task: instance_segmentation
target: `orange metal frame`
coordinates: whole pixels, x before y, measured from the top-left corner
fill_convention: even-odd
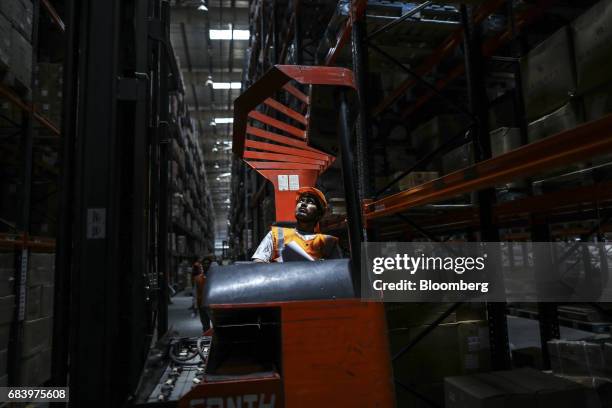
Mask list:
[[[395,407],[392,370],[386,335],[386,321],[384,317],[384,306],[380,303],[362,302],[359,298],[315,301],[296,301],[238,305],[213,305],[212,310],[259,308],[280,308],[282,364],[280,377],[272,376],[264,380],[250,379],[246,381],[230,380],[220,383],[205,382],[181,398],[179,407],[205,407],[207,398],[221,399],[228,406],[228,401],[247,394],[265,394],[264,400],[268,404],[271,394],[276,395],[275,407]]]
[[[343,68],[296,66],[277,65],[272,68],[259,80],[237,98],[234,105],[233,150],[236,155],[244,159],[246,163],[273,184],[275,192],[276,221],[294,221],[295,191],[300,187],[314,186],[319,175],[333,164],[335,157],[309,146],[308,139],[310,98],[288,82],[292,81],[302,85],[328,85],[355,88],[352,71]],[[286,106],[270,96],[281,90],[307,108],[305,114]],[[277,119],[256,109],[262,105],[276,112],[283,120]]]
[[[50,238],[27,236],[29,235],[21,233],[19,234],[14,234],[0,233],[0,248],[11,249],[20,249],[27,248],[33,250],[40,250],[42,251],[55,249],[55,240]]]

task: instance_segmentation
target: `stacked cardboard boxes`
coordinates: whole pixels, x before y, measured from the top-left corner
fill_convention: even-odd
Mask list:
[[[5,72],[10,68],[11,45],[12,36],[11,32],[12,30],[12,26],[9,20],[0,13],[0,72]]]
[[[412,387],[432,401],[441,406],[443,397],[443,386],[444,376],[482,372],[490,367],[490,358],[488,332],[485,307],[481,304],[464,304],[448,317],[413,348],[394,362],[394,377]],[[386,309],[391,355],[395,355],[413,339],[446,311],[451,304],[417,303],[407,304],[387,304]],[[398,406],[429,407],[413,394],[398,388],[397,393]]]
[[[0,80],[5,84],[24,94],[28,91],[31,85],[32,63],[32,48],[31,44],[33,7],[31,0],[4,0],[0,2]]]
[[[15,299],[14,295],[15,269],[15,254],[11,251],[6,252],[0,252],[0,386],[6,386],[8,378],[7,373],[7,364],[8,350],[11,328],[11,324],[14,314],[14,303]]]
[[[39,63],[36,68],[35,73],[35,91],[34,100],[36,104],[36,108],[40,112],[54,124],[59,127],[61,125],[63,77],[63,68],[62,64],[44,63]]]
[[[451,377],[444,379],[445,408],[491,408],[495,407],[518,408],[546,408],[550,407],[563,408],[583,407],[588,408],[601,408],[601,403],[596,393],[592,390],[571,381],[532,369],[524,368],[516,370],[503,371],[465,376]]]
[[[49,379],[50,375],[52,329],[53,325],[53,307],[55,254],[49,253],[31,253],[29,257],[26,295],[26,314],[23,326],[23,337],[21,361],[21,375],[20,384],[24,386],[40,385]]]
[[[553,372],[564,375],[571,376],[596,377],[604,377],[612,380],[612,341],[607,339],[603,341],[584,341],[552,340],[547,343]]]
[[[9,20],[13,27],[29,42],[31,42],[33,17],[33,5],[31,0],[4,0],[0,2],[0,14],[4,15],[5,18]]]

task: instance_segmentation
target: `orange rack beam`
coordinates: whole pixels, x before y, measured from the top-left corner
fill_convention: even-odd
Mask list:
[[[34,106],[31,102],[27,103],[20,98],[13,92],[2,84],[0,84],[0,94],[21,109],[31,115],[34,119],[53,133],[57,136],[60,136],[61,134],[60,130],[48,119],[42,115],[37,112]]]
[[[418,206],[436,202],[465,193],[479,190],[499,184],[534,175],[541,172],[573,163],[583,161],[612,151],[612,113],[598,120],[583,124],[575,128],[521,147],[499,156],[481,162],[421,185],[364,205],[366,221],[399,213]]]

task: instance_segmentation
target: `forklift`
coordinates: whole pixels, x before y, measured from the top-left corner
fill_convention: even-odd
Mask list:
[[[300,87],[333,86],[339,101],[339,146],[347,212],[350,259],[276,263],[239,263],[227,266],[214,266],[209,270],[204,299],[213,327],[200,338],[166,339],[150,352],[137,406],[220,407],[395,407],[393,379],[383,304],[379,302],[365,302],[360,299],[360,253],[362,238],[361,210],[353,174],[350,143],[351,131],[349,105],[357,100],[353,72],[344,68],[277,65],[273,67],[234,102],[233,152],[274,185],[277,225],[285,225],[294,220],[295,192],[301,187],[314,187],[319,175],[335,161],[334,157],[308,145],[310,98]],[[286,91],[289,104],[283,104],[272,97]],[[264,105],[278,113],[275,118],[257,109]]]

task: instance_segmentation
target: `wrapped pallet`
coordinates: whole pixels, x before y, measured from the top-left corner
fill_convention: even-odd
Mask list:
[[[0,14],[0,72],[4,72],[10,67],[11,45],[12,36],[11,33],[12,27],[10,21]]]
[[[549,407],[564,408],[584,407],[589,408],[600,408],[601,404],[595,392],[577,383],[532,369],[523,368],[520,369],[465,376],[445,378],[444,388],[446,408],[495,408],[500,407],[513,408],[532,407],[545,408]]]
[[[28,40],[21,35],[22,34],[14,29],[11,32],[11,44],[10,67],[10,74],[9,85],[14,87],[21,91],[27,90],[31,87],[32,65],[32,47]]]
[[[610,44],[612,40],[612,3],[606,0],[602,0],[576,19],[571,25],[574,47],[577,76],[577,91],[580,96],[612,80],[612,53],[610,53]]]
[[[584,121],[584,117],[583,106],[580,100],[573,99],[563,106],[551,113],[529,123],[528,130],[528,138],[530,143],[542,139],[560,132],[574,128]]]
[[[584,105],[585,121],[593,121],[611,113],[612,111],[612,82],[608,82],[608,83],[597,87],[594,89],[586,93],[583,97]]]
[[[574,61],[569,27],[564,27],[537,46],[521,59],[522,88],[525,101],[525,108],[527,119],[531,121],[558,109],[567,103],[576,91],[576,83]]]

